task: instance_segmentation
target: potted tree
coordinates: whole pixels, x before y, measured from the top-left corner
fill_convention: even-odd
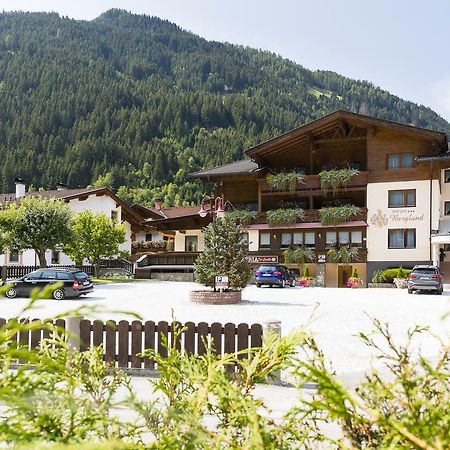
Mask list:
[[[246,287],[251,277],[251,268],[246,259],[247,248],[242,239],[242,229],[236,221],[226,217],[216,219],[204,229],[205,247],[203,253],[199,255],[194,264],[194,271],[197,282],[211,289],[206,290],[190,291],[190,301],[197,303],[222,304],[237,303],[241,301],[241,290]],[[216,284],[217,275],[228,280],[226,285],[219,289]]]
[[[310,276],[309,268],[305,266],[304,270],[303,275],[299,280],[299,285],[305,287],[310,287],[312,283],[314,280],[314,278]]]
[[[346,282],[347,286],[351,288],[358,288],[362,287],[362,279],[360,278],[357,270],[355,266],[352,271],[351,278],[350,276]]]

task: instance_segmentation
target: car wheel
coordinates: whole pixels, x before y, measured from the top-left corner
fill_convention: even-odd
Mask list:
[[[293,279],[290,286],[293,287],[297,286],[296,285],[296,281],[294,280]]]
[[[257,288],[261,288],[261,284],[259,283],[257,283],[256,286]]]
[[[286,284],[286,282],[283,278],[282,283],[280,286],[280,288],[285,288]]]
[[[439,289],[441,290],[436,291],[437,296],[438,295],[442,295],[443,291],[443,289]]]
[[[408,294],[412,294],[413,292],[413,290],[409,288],[408,289]]]
[[[65,297],[65,292],[61,289],[56,289],[53,293],[53,298],[56,300],[63,300]]]
[[[11,287],[5,292],[5,296],[10,299],[16,298],[17,294],[17,290],[13,287]]]

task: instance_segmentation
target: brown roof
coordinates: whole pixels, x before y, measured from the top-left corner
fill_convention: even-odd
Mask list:
[[[205,170],[192,173],[189,176],[192,178],[212,178],[217,176],[226,175],[246,175],[258,171],[259,165],[255,162],[249,159],[240,161]]]
[[[314,139],[314,133],[324,133],[337,126],[343,121],[348,121],[353,124],[365,127],[385,128],[397,131],[404,134],[419,136],[422,138],[439,142],[442,148],[447,148],[448,143],[446,134],[444,133],[386,120],[342,110],[337,110],[318,119],[255,146],[245,151],[248,156],[253,159],[263,158],[269,155],[274,151],[278,151],[288,145],[297,144]]]
[[[161,219],[171,219],[185,217],[195,215],[197,215],[200,209],[200,206],[190,206],[186,207],[173,207],[157,209],[158,208],[147,208],[155,213],[160,215]]]

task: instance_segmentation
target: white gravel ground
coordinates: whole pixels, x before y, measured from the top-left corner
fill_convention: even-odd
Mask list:
[[[283,334],[307,323],[316,308],[314,321],[309,327],[341,378],[349,382],[357,378],[374,363],[373,356],[355,336],[359,332],[367,332],[373,328],[369,317],[377,318],[384,322],[389,322],[394,337],[400,342],[404,341],[406,331],[414,325],[429,326],[432,331],[448,341],[450,332],[449,319],[444,320],[443,316],[450,311],[450,292],[446,291],[442,296],[420,294],[408,295],[406,290],[388,289],[356,289],[310,288],[258,288],[251,286],[244,290],[242,303],[237,305],[215,306],[190,304],[188,298],[188,291],[202,288],[194,283],[145,281],[125,284],[112,284],[96,286],[94,293],[80,299],[60,301],[48,300],[40,301],[35,310],[28,312],[25,316],[44,318],[70,310],[83,304],[100,308],[101,312],[86,314],[90,317],[119,320],[125,318],[125,314],[116,311],[126,311],[138,313],[145,320],[171,320],[172,310],[178,321],[210,322],[261,323],[270,319],[281,320]],[[8,318],[17,314],[27,303],[28,299],[0,299],[0,317]],[[422,336],[419,343],[424,354],[430,357],[437,356],[437,345],[431,337]]]

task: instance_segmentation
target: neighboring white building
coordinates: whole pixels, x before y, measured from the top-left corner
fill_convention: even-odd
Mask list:
[[[43,198],[54,198],[59,199],[67,203],[72,211],[76,214],[88,210],[94,213],[102,213],[124,225],[126,230],[126,240],[120,247],[121,250],[131,253],[131,243],[135,238],[135,233],[146,229],[141,226],[142,217],[126,205],[123,201],[107,188],[66,189],[63,185],[58,185],[57,190],[44,191],[26,192],[26,186],[22,179],[16,179],[16,192],[12,193],[0,194],[0,204],[5,205],[18,201],[21,197],[28,196],[35,196]],[[26,266],[38,265],[38,260],[37,256],[33,250],[27,250],[18,254],[9,252],[0,255],[0,265],[22,265]],[[49,250],[46,255],[47,263],[52,264],[70,265],[74,262],[66,255],[62,252],[53,252]]]

